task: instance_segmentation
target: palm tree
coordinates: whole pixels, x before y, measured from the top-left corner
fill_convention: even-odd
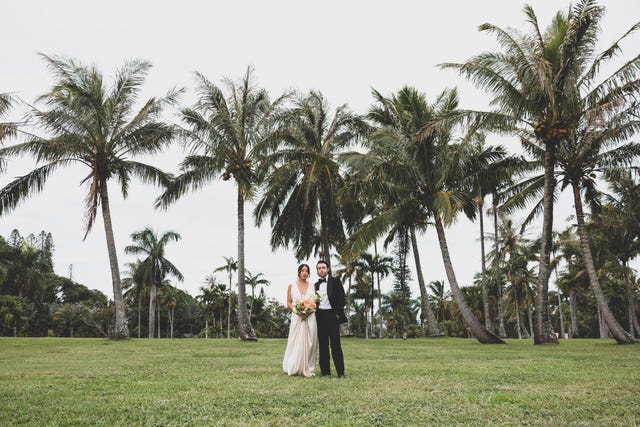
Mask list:
[[[174,128],[158,119],[165,106],[175,101],[179,91],[171,90],[164,97],[148,99],[138,112],[132,109],[151,64],[140,60],[129,61],[117,72],[112,87],[105,86],[102,74],[94,67],[87,67],[71,59],[43,56],[57,80],[51,90],[38,98],[49,108],[45,110],[32,109],[31,114],[39,127],[49,133],[48,137],[33,136],[26,142],[0,150],[0,156],[30,154],[43,164],[29,173],[14,180],[0,191],[0,215],[16,207],[25,198],[42,190],[47,179],[57,168],[78,163],[87,166],[88,172],[81,182],[87,185],[85,216],[85,238],[93,227],[99,206],[102,212],[111,272],[115,305],[115,321],[114,338],[125,338],[129,337],[113,228],[112,224],[108,184],[113,177],[120,183],[122,194],[126,197],[132,176],[137,176],[145,182],[159,183],[167,181],[167,176],[158,169],[130,159],[137,155],[147,155],[160,152],[174,138]]]
[[[506,338],[506,332],[504,326],[504,313],[502,297],[503,291],[502,279],[501,262],[499,243],[499,228],[498,217],[503,215],[498,206],[498,192],[497,190],[492,193],[492,207],[489,209],[493,217],[493,222],[494,228],[493,239],[494,247],[492,252],[493,254],[493,271],[497,301],[498,331],[498,335],[502,338]]]
[[[182,282],[183,276],[179,270],[165,257],[165,248],[169,241],[178,241],[182,238],[178,233],[171,231],[164,232],[160,237],[157,232],[147,227],[142,230],[131,234],[131,239],[135,244],[125,247],[125,253],[137,255],[141,254],[145,256],[141,261],[140,268],[145,282],[150,286],[149,311],[149,338],[153,338],[155,331],[155,313],[157,290],[163,283],[167,275],[170,275]]]
[[[205,287],[200,287],[200,294],[196,296],[196,299],[203,307],[205,323],[205,339],[209,339],[209,320],[212,316],[214,331],[215,329],[215,315],[213,312],[215,305],[215,296],[212,289]]]
[[[336,155],[368,131],[364,120],[350,111],[346,105],[339,106],[332,115],[327,102],[321,93],[312,90],[308,95],[296,99],[295,104],[284,119],[288,125],[283,146],[268,159],[267,164],[273,166],[266,180],[267,184],[264,195],[255,208],[254,215],[258,225],[269,215],[272,228],[271,244],[273,248],[292,245],[302,250],[301,254],[308,256],[312,253],[315,228],[319,221],[320,228],[321,256],[330,266],[330,247],[345,240],[338,201],[338,195],[344,183]]]
[[[445,285],[444,281],[437,280],[429,282],[429,287],[434,297],[435,308],[435,312],[438,317],[438,321],[442,323],[446,320],[451,318],[451,305],[450,292],[445,291]]]
[[[128,268],[128,275],[122,279],[122,286],[125,291],[124,295],[125,299],[133,300],[137,301],[137,338],[139,339],[141,335],[141,314],[142,298],[147,290],[141,261],[138,258],[135,262],[125,264]]]
[[[503,216],[499,229],[498,239],[500,251],[497,255],[502,264],[501,269],[505,276],[507,282],[512,283],[504,291],[503,298],[508,306],[509,302],[514,308],[514,317],[518,338],[522,338],[523,332],[525,336],[529,336],[528,332],[524,330],[524,326],[521,320],[521,311],[523,307],[527,309],[527,313],[531,316],[532,312],[530,306],[533,298],[533,294],[530,289],[530,284],[535,278],[535,273],[528,265],[538,260],[535,253],[539,241],[531,241],[525,237],[525,228],[521,227],[517,230],[512,220]],[[496,253],[491,255],[495,257]]]
[[[196,89],[199,102],[193,107],[182,110],[182,119],[186,126],[183,133],[188,142],[190,153],[181,164],[181,173],[157,201],[156,205],[165,208],[186,193],[201,188],[221,175],[224,181],[233,178],[237,186],[238,288],[238,325],[241,340],[257,340],[246,305],[245,272],[245,214],[245,201],[253,198],[261,180],[257,172],[266,152],[272,148],[276,140],[277,126],[273,126],[273,118],[283,98],[271,102],[266,90],[255,87],[253,79],[253,69],[249,67],[240,82],[236,83],[228,79],[224,80],[226,91],[212,83],[200,73],[196,73]]]
[[[473,212],[468,185],[465,175],[469,165],[465,152],[469,148],[464,144],[451,144],[451,128],[439,127],[425,127],[414,137],[398,137],[397,132],[382,130],[383,134],[377,139],[378,143],[387,147],[383,156],[372,153],[351,153],[344,157],[352,166],[369,172],[371,179],[390,183],[390,189],[406,196],[405,188],[412,188],[410,195],[421,211],[434,221],[446,272],[456,302],[465,321],[477,339],[483,343],[504,343],[499,338],[484,328],[466,303],[457,281],[449,253],[444,227],[451,224],[457,214],[464,209],[468,212]],[[427,116],[427,124],[437,119],[442,113],[456,110],[458,102],[456,90],[444,90],[432,106],[427,103],[424,95],[411,88],[403,88],[398,95],[384,101],[391,108],[398,109],[397,116],[409,115],[416,108]],[[384,204],[385,209],[364,225],[348,242],[349,252],[355,252],[363,249],[364,244],[373,241],[392,226],[403,213],[404,205]]]
[[[369,195],[362,217],[367,214],[380,223],[378,227],[388,229],[385,246],[394,240],[402,239],[408,235],[410,239],[421,296],[422,310],[421,308],[422,326],[426,324],[427,336],[437,336],[442,335],[430,306],[423,273],[416,233],[425,231],[428,224],[427,219],[429,215],[419,200],[416,187],[412,181],[412,177],[395,175],[402,180],[396,185],[388,185],[386,174],[395,172],[381,166],[379,176],[373,174],[366,163],[362,166],[359,161],[360,157],[348,153],[343,156],[345,161],[352,164],[353,170],[349,176],[343,197],[349,200],[359,200],[362,194]],[[368,153],[375,158],[386,159],[394,155],[398,144],[412,145],[416,143],[418,133],[434,116],[426,102],[415,89],[406,87],[388,99],[377,91],[372,90],[376,103],[370,110],[368,117],[381,127],[371,134]],[[367,228],[361,226],[361,232]],[[393,140],[397,144],[389,144]],[[371,241],[372,236],[366,238]]]
[[[17,131],[17,124],[10,122],[0,122],[0,144],[7,138],[15,136]],[[4,117],[8,112],[12,105],[14,101],[13,97],[7,93],[0,93],[0,118]],[[0,157],[0,172],[4,171],[4,160],[6,159]]]
[[[358,267],[358,259],[350,258],[338,254],[337,257],[340,267],[332,271],[332,275],[339,278],[343,283],[347,281],[346,299],[347,333],[351,334],[351,311],[352,283],[353,277]]]
[[[245,280],[247,284],[251,287],[251,303],[249,312],[251,316],[253,313],[253,309],[255,298],[255,288],[258,286],[268,286],[271,284],[270,281],[265,278],[261,277],[264,273],[258,273],[254,275],[248,270],[246,270],[246,276]]]
[[[535,277],[534,271],[527,266],[531,256],[526,251],[522,251],[523,248],[518,248],[518,252],[510,254],[504,265],[504,271],[507,281],[512,284],[505,289],[504,296],[508,306],[510,302],[513,307],[516,324],[516,331],[519,339],[525,338],[529,338],[529,332],[524,328],[524,324],[521,318],[523,307],[531,317],[531,311],[532,293],[530,288],[530,284]]]
[[[591,212],[596,213],[600,207],[599,193],[596,188],[596,174],[606,172],[614,167],[625,164],[630,167],[633,161],[640,156],[640,144],[631,143],[616,147],[610,146],[628,134],[629,121],[637,122],[630,126],[640,128],[640,122],[637,118],[640,113],[640,107],[636,107],[631,113],[631,117],[618,117],[607,128],[601,128],[597,123],[585,123],[570,134],[565,144],[559,149],[558,158],[560,166],[564,172],[562,184],[570,186],[573,193],[578,235],[580,239],[581,252],[585,265],[591,287],[595,296],[601,315],[615,340],[620,344],[625,344],[635,342],[633,335],[624,330],[614,316],[609,307],[599,280],[589,240],[589,235],[585,221],[585,214],[582,200],[583,196],[591,206]],[[617,116],[625,113],[616,111]],[[616,99],[616,104],[623,101]]]
[[[10,249],[10,253],[6,254],[9,258],[6,271],[8,283],[13,283],[17,296],[22,297],[34,298],[42,294],[46,285],[46,275],[52,271],[51,267],[45,256],[44,251],[40,250],[29,244],[26,240],[22,240],[18,247]]]
[[[18,337],[18,326],[23,319],[28,318],[31,311],[28,301],[26,298],[5,294],[0,294],[0,325],[11,329],[14,337]]]
[[[232,305],[231,304],[230,298],[232,290],[232,272],[238,270],[238,264],[236,260],[232,257],[224,257],[225,261],[225,265],[216,268],[213,272],[226,271],[229,279],[229,286],[228,293],[229,297],[227,331],[227,338],[230,339],[230,322]]]
[[[159,296],[160,306],[166,306],[167,308],[169,320],[170,326],[169,324],[170,332],[169,337],[173,340],[174,331],[175,309],[178,304],[181,295],[179,289],[176,287],[170,285],[172,284],[168,284],[162,288]]]
[[[495,206],[497,202],[497,192],[506,185],[513,183],[514,176],[523,172],[527,165],[524,159],[507,155],[506,149],[502,146],[489,146],[485,144],[486,136],[478,131],[473,137],[471,168],[467,171],[472,183],[472,200],[477,209],[477,216],[479,220],[481,256],[481,285],[483,300],[483,307],[486,329],[493,332],[494,328],[489,309],[489,292],[486,275],[486,258],[484,224],[484,214],[483,209],[486,195],[493,195]],[[499,329],[502,334],[504,328]]]
[[[352,321],[350,324],[355,332],[356,336],[360,336],[360,335],[364,330],[365,336],[368,336],[368,329],[366,317],[366,310],[367,310],[365,302],[361,304],[356,301],[356,299],[352,299],[351,306],[349,311],[353,311],[355,313]]]
[[[69,328],[70,337],[73,338],[74,330],[75,327],[83,323],[87,323],[91,316],[91,310],[83,303],[80,302],[71,304],[69,303],[61,305],[55,312],[53,318],[62,322],[64,326]]]
[[[593,54],[600,30],[599,23],[605,9],[592,0],[581,0],[565,14],[558,12],[546,32],[541,31],[534,10],[528,5],[523,9],[532,30],[526,36],[515,30],[504,30],[490,24],[483,24],[479,29],[495,33],[504,52],[480,54],[463,64],[446,64],[442,66],[454,68],[483,88],[490,90],[495,96],[491,104],[500,106],[498,111],[489,113],[467,112],[460,116],[482,121],[487,125],[503,131],[511,131],[521,135],[530,135],[536,138],[535,147],[527,146],[527,137],[523,139],[526,148],[540,152],[544,170],[542,207],[543,220],[538,279],[536,290],[536,319],[534,331],[534,344],[558,343],[550,325],[548,311],[548,292],[549,268],[552,237],[553,207],[556,180],[554,174],[558,147],[575,137],[575,132],[586,117],[596,117],[604,123],[612,106],[637,97],[640,57],[635,57],[603,80],[599,73],[600,67],[620,52],[620,42],[638,28],[638,23],[600,54]]]
[[[613,255],[620,263],[624,271],[629,317],[629,330],[632,335],[635,328],[635,335],[640,337],[640,328],[631,283],[629,261],[640,253],[640,220],[637,214],[640,209],[640,183],[627,171],[620,171],[616,173],[612,171],[608,173],[607,179],[615,195],[607,197],[608,204],[601,209],[596,219],[612,246],[611,251]]]
[[[399,332],[406,333],[407,325],[415,323],[415,317],[414,317],[410,307],[406,300],[406,296],[401,292],[394,290],[383,296],[384,300],[383,310],[388,314],[386,315],[389,334],[396,338]]]
[[[382,338],[382,298],[380,284],[380,276],[385,277],[391,272],[393,258],[377,254],[363,253],[358,261],[354,262],[356,266],[371,274],[371,315],[372,321],[374,314],[374,284],[377,283],[378,293],[379,334],[379,337]]]
[[[400,326],[403,333],[406,332],[407,325],[415,323],[415,317],[411,319],[411,307],[412,301],[411,294],[411,290],[409,285],[411,273],[408,264],[407,258],[409,254],[411,242],[409,236],[408,229],[399,234],[394,243],[392,269],[392,273],[394,277],[393,284],[393,291],[392,291],[394,303],[400,307],[394,312],[402,318],[395,320],[401,320]],[[424,328],[424,313],[421,313],[421,327]]]
[[[218,338],[220,337],[222,332],[222,319],[224,308],[224,302],[226,291],[226,285],[217,282],[216,277],[212,275],[206,277],[205,280],[206,285],[200,288],[201,293],[196,297],[197,301],[204,305],[205,329],[205,338],[208,338],[209,324],[208,325],[209,316],[212,316],[214,332],[216,328],[215,329],[216,312],[219,316]]]
[[[572,227],[563,231],[558,234],[557,253],[556,257],[558,264],[562,261],[564,265],[564,269],[560,273],[556,282],[558,289],[569,296],[570,314],[570,338],[575,338],[580,336],[578,322],[577,295],[584,292],[587,286],[580,246],[579,239],[572,230]]]

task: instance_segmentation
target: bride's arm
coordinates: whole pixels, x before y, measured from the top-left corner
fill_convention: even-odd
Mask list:
[[[291,294],[292,284],[289,284],[287,291],[287,305],[292,312],[294,309],[292,298]]]

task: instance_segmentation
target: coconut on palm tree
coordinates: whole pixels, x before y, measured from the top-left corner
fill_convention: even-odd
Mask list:
[[[0,190],[0,215],[14,208],[27,197],[42,191],[47,180],[58,168],[79,164],[88,168],[80,183],[86,184],[85,211],[85,238],[92,229],[100,207],[104,224],[115,302],[115,328],[111,336],[118,338],[128,338],[129,332],[125,312],[117,254],[112,222],[108,184],[114,180],[119,183],[122,194],[126,197],[131,180],[135,176],[146,182],[159,184],[167,181],[167,175],[155,167],[133,160],[137,156],[158,153],[174,139],[174,127],[160,120],[160,115],[166,106],[175,102],[180,91],[171,90],[164,96],[147,100],[138,111],[134,110],[135,102],[151,64],[140,60],[127,61],[117,73],[112,85],[107,86],[101,72],[93,66],[85,66],[71,59],[43,56],[56,80],[51,90],[38,98],[46,108],[41,110],[33,108],[30,113],[35,125],[45,132],[46,136],[32,136],[28,141],[0,150],[0,157],[32,154],[41,165],[27,174],[16,179]]]

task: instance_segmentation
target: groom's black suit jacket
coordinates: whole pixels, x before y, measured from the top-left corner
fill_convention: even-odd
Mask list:
[[[343,286],[340,280],[329,275],[327,277],[327,295],[332,308],[338,319],[338,324],[347,323],[347,318],[344,311],[345,301],[345,294]],[[320,283],[319,281],[315,283],[315,291],[319,290]]]

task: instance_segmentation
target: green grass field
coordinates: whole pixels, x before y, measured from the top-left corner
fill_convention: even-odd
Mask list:
[[[333,425],[633,425],[640,424],[640,345],[620,346],[609,340],[568,340],[557,346],[534,347],[531,341],[510,340],[507,345],[489,346],[465,339],[366,340],[349,338],[343,341],[347,371],[347,379],[288,377],[280,371],[285,344],[283,339],[264,339],[251,343],[220,339],[134,340],[0,338],[0,425],[70,425],[77,426],[100,425]]]

